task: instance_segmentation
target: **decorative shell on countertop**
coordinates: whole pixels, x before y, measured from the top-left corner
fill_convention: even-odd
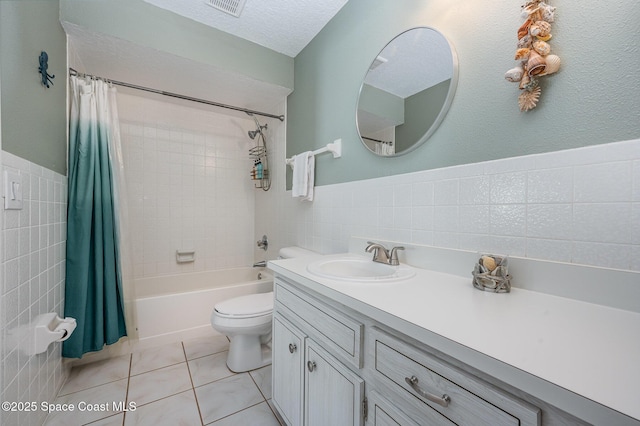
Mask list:
[[[520,95],[518,99],[519,106],[521,111],[525,112],[535,108],[538,102],[541,91],[541,88],[538,86],[530,90],[524,90]]]
[[[482,266],[483,266],[490,272],[494,270],[497,266],[496,260],[493,257],[484,255],[480,258],[480,262]]]
[[[523,68],[521,67],[514,67],[506,72],[505,74],[505,78],[507,81],[514,82],[520,82],[523,76],[524,72]]]
[[[480,259],[476,263],[472,272],[473,278],[472,282],[474,287],[480,290],[501,293],[506,293],[510,292],[511,286],[511,277],[508,273],[508,258],[506,257],[491,255],[482,255]]]

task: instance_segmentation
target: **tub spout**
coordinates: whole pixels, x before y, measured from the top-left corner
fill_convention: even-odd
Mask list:
[[[257,262],[252,265],[254,267],[266,267],[266,260],[261,261]]]

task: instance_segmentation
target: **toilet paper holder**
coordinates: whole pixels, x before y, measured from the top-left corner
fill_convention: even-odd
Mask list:
[[[61,318],[54,312],[39,315],[33,322],[33,335],[31,351],[31,355],[33,355],[45,352],[50,344],[54,342],[61,342],[66,340],[71,336],[77,325],[76,319],[71,317]]]

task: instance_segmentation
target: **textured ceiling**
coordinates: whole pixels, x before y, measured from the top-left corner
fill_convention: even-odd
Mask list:
[[[348,0],[246,0],[244,8],[239,18],[216,9],[206,4],[204,0],[143,0],[148,3],[237,36],[291,57],[295,57],[335,15],[346,4]]]
[[[380,56],[388,61],[369,71],[365,79],[366,83],[400,97],[404,99],[425,89],[433,86],[452,77],[454,60],[449,42],[441,33],[429,28],[417,28],[403,33],[393,40],[380,52]]]

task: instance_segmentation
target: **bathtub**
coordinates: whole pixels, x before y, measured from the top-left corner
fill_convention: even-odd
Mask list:
[[[249,268],[240,268],[144,278],[134,280],[135,291],[134,310],[135,322],[137,326],[137,337],[140,342],[160,341],[168,342],[215,333],[210,324],[210,317],[216,303],[230,298],[249,294],[273,291],[273,278],[267,269]]]

